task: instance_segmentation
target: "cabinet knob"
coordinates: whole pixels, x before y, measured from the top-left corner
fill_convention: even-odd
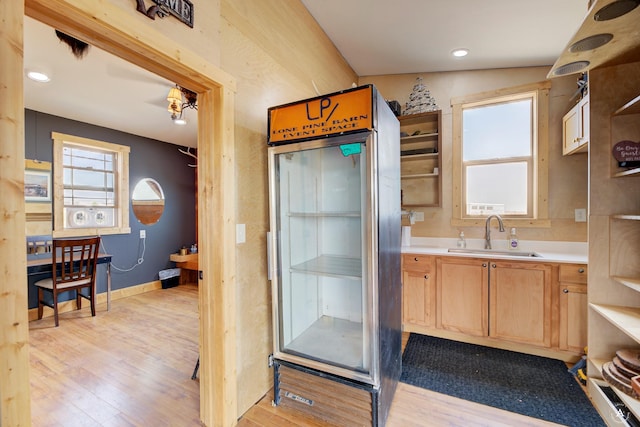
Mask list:
[[[566,294],[570,292],[569,291],[567,288],[565,288],[561,291]]]
[[[584,273],[585,272],[584,268],[579,268],[578,271],[580,273]]]
[[[427,273],[424,277],[424,279],[428,279],[427,280],[429,279],[429,275]]]
[[[495,263],[491,265],[492,268],[496,268],[496,264]]]
[[[416,261],[417,263],[418,259],[417,257],[416,257],[414,257],[414,261]]]
[[[482,263],[482,267],[487,267],[487,263]]]

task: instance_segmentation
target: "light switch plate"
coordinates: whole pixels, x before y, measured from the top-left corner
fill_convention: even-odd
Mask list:
[[[418,222],[424,221],[424,212],[414,212],[414,220]]]
[[[246,239],[246,231],[245,224],[236,224],[236,242],[237,244],[241,243],[245,243]]]
[[[575,222],[586,222],[587,220],[586,209],[575,209]]]

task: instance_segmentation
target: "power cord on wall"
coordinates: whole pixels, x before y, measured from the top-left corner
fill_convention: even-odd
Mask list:
[[[113,264],[113,262],[110,263],[111,267],[118,271],[123,272],[127,272],[131,271],[144,262],[144,256],[146,248],[146,237],[141,237],[140,239],[142,242],[142,252],[140,256],[137,260],[137,263],[132,266],[133,267],[127,268],[120,268]],[[103,242],[103,239],[101,239],[100,244],[104,252],[105,253],[109,253],[106,249]]]

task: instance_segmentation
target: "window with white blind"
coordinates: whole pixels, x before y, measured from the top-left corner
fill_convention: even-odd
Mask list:
[[[57,133],[53,133],[54,149],[54,226],[53,235],[57,237],[114,234],[130,232],[128,220],[128,201],[129,197],[128,168],[129,147],[111,143]]]

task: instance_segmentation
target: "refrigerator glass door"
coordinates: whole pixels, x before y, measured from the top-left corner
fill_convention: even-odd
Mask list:
[[[312,361],[308,366],[337,367],[354,372],[366,378],[371,376],[371,325],[370,292],[367,275],[367,166],[365,138],[339,145],[315,144],[300,145],[291,151],[274,154],[273,163],[275,170],[275,215],[278,234],[277,334],[276,355],[286,359],[287,355],[294,356],[298,362],[302,359]]]

